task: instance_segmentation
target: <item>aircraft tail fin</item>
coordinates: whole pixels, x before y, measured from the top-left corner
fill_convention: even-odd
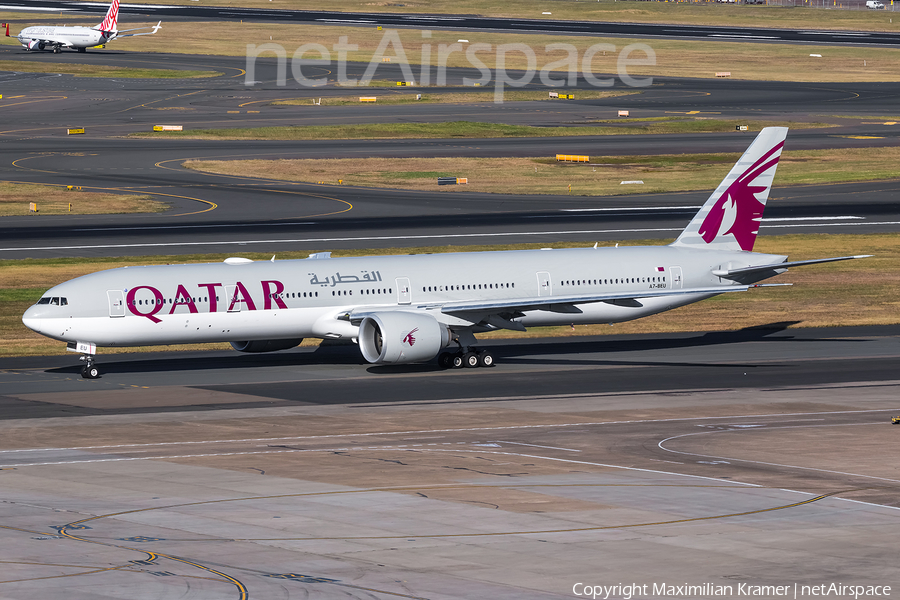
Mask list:
[[[788,130],[786,127],[768,127],[763,129],[685,229],[672,245],[733,250],[751,251],[755,242],[762,217]]]
[[[119,8],[119,0],[113,0],[103,21],[93,29],[96,29],[105,32],[117,32],[117,23]]]

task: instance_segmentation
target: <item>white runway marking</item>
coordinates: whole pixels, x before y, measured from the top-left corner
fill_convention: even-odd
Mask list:
[[[272,240],[250,240],[238,241],[234,240],[203,242],[180,242],[158,243],[87,245],[71,246],[33,247],[17,247],[0,248],[2,252],[15,251],[63,250],[137,248],[193,246],[214,246],[219,245],[236,246],[251,244],[289,244],[357,241],[383,241],[406,240],[482,238],[520,236],[561,235],[601,233],[640,233],[681,231],[681,228],[648,228],[646,229],[588,230],[488,233],[387,236],[341,237],[325,238],[307,238]]]
[[[855,216],[821,216],[819,217],[807,217],[785,218],[763,218],[761,222],[774,222],[778,221],[783,222],[814,221],[852,220],[863,220],[865,217]]]
[[[561,212],[598,212],[621,211],[654,211],[677,210],[685,210],[689,209],[694,210],[699,210],[702,206],[660,206],[658,207],[623,207],[601,208],[585,208],[561,209]]]
[[[581,452],[581,450],[571,449],[565,448],[540,445],[509,441],[497,440],[498,443],[518,445],[539,448],[559,450],[567,451],[572,452]]]
[[[549,457],[491,450],[457,448],[451,449],[426,449],[420,450],[402,449],[392,446],[360,448],[296,449],[261,451],[249,451],[169,456],[101,458],[95,459],[75,460],[33,463],[14,465],[0,465],[0,468],[7,467],[46,466],[156,460],[169,460],[195,458],[268,454],[340,452],[348,452],[366,450],[383,451],[464,453],[470,453],[515,456],[530,459],[541,459],[551,461],[585,465],[670,476],[686,477],[714,481],[719,484],[732,484],[758,488],[763,486],[732,480],[724,481],[720,478],[689,474],[661,471],[643,468],[616,465],[587,461]]]
[[[852,476],[896,483],[900,483],[900,480],[860,474],[818,468],[759,461],[737,458],[707,455],[690,452],[684,452],[666,448],[663,444],[672,440],[693,436],[720,433],[736,432],[741,430],[731,429],[733,430],[717,430],[683,434],[670,437],[659,442],[658,447],[667,452],[690,456],[713,459],[720,461],[733,461],[746,463],[804,470]],[[872,422],[868,423],[849,423],[843,424],[821,425],[775,426],[768,429],[791,429],[817,427],[830,427],[876,425],[884,425],[884,422]]]
[[[872,226],[881,225],[896,225],[900,224],[900,221],[891,221],[887,222],[840,222],[797,224],[773,225],[763,223],[762,228],[775,228],[798,227],[830,227],[851,226],[868,225]]]
[[[628,229],[578,230],[519,232],[419,235],[411,236],[377,236],[314,238],[246,240],[241,241],[229,240],[202,242],[184,242],[121,244],[112,244],[30,247],[12,247],[0,248],[0,252],[110,249],[218,246],[239,246],[253,244],[285,244],[366,241],[390,241],[444,239],[501,238],[517,236],[547,236],[601,234],[681,232],[682,228],[636,228]],[[832,222],[781,224],[761,224],[761,228],[822,227],[858,226],[863,225],[873,226],[900,225],[900,221],[874,222],[863,221],[856,222]]]
[[[517,425],[493,427],[458,428],[358,433],[264,438],[254,438],[169,442],[71,447],[58,447],[0,450],[0,454],[31,452],[111,450],[126,448],[143,448],[168,446],[172,447],[205,444],[272,442],[280,442],[296,440],[319,440],[376,436],[411,435],[441,433],[457,433],[520,430],[629,424],[730,419],[803,416],[829,414],[889,413],[891,409],[871,409],[867,410],[794,413],[780,413],[743,415],[632,420],[531,425]],[[583,397],[581,394],[544,397],[540,398],[560,398]]]

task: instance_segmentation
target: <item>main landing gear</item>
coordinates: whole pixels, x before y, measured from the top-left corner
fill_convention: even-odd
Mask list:
[[[80,360],[84,361],[85,364],[81,372],[82,377],[86,379],[97,379],[100,375],[99,370],[95,364],[93,355],[86,354],[81,356]]]
[[[494,359],[492,354],[486,350],[471,350],[465,351],[461,350],[455,353],[447,352],[441,353],[438,358],[438,363],[440,367],[445,369],[452,368],[461,368],[490,367],[494,367]]]

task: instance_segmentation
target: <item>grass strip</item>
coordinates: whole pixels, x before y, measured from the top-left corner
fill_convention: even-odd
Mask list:
[[[69,190],[61,186],[0,182],[0,216],[8,216],[25,215],[36,216],[58,214],[111,214],[161,212],[168,208],[166,203],[155,200],[150,196],[106,193],[102,192]],[[38,212],[34,213],[28,208],[31,203],[36,203]]]
[[[131,78],[164,79],[201,78],[217,77],[221,73],[213,71],[158,69],[118,67],[95,65],[62,64],[56,63],[51,64],[13,60],[0,60],[0,71],[66,74],[78,77]]]
[[[677,121],[660,121],[629,123],[618,126],[593,125],[589,126],[541,127],[462,121],[431,123],[381,123],[338,125],[214,129],[162,132],[138,132],[130,134],[131,137],[165,137],[190,139],[263,140],[365,139],[392,139],[463,138],[476,139],[510,137],[563,137],[597,135],[698,133],[734,131],[736,121],[705,119],[688,119]],[[803,123],[779,121],[740,121],[750,127],[749,131],[757,131],[768,126],[783,126],[795,128],[832,127],[824,123]]]
[[[615,325],[580,325],[573,327],[534,328],[525,333],[500,331],[484,337],[505,338],[731,330],[789,322],[795,327],[815,327],[892,324],[900,322],[900,300],[895,293],[900,283],[900,234],[874,235],[794,235],[758,238],[755,251],[789,255],[792,260],[859,254],[875,254],[873,258],[798,268],[771,280],[775,282],[793,282],[793,287],[755,290],[740,294],[728,294],[658,315]],[[21,324],[21,315],[47,288],[77,276],[115,267],[154,264],[222,261],[227,254],[89,259],[55,259],[0,261],[0,356],[65,354],[65,345],[31,332]],[[498,246],[396,248],[373,251],[333,250],[333,256],[343,256],[434,253],[456,251],[512,250],[545,247],[549,244],[519,244]],[[661,240],[621,241],[619,245],[662,245]],[[277,259],[306,258],[307,252],[279,253]],[[553,244],[555,248],[591,246],[592,239],[581,243]],[[244,255],[255,260],[268,260],[272,253]],[[216,344],[176,348],[224,348],[228,345]],[[100,351],[107,353],[134,351],[126,348]],[[158,350],[173,349],[169,347],[153,347]]]
[[[345,185],[431,191],[593,196],[619,195],[713,189],[739,157],[738,153],[648,156],[592,157],[593,164],[557,162],[552,154],[542,158],[498,157],[489,159],[464,157],[412,158],[297,159],[222,161],[187,161],[185,167],[202,171],[226,175],[240,173],[244,176],[300,182],[336,184],[340,178]],[[801,151],[785,151],[780,159],[777,178],[778,185],[816,184],[891,179],[898,178],[897,164],[900,160],[900,147],[884,147],[875,151],[866,148]],[[452,176],[468,179],[467,185],[437,186],[437,177]],[[644,183],[623,185],[621,181],[640,181]]]

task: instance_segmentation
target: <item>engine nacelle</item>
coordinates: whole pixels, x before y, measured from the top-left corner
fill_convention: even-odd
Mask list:
[[[303,341],[303,337],[298,339],[260,340],[229,342],[236,351],[247,353],[258,353],[278,351],[292,348],[299,345]]]
[[[38,50],[43,50],[44,46],[43,42],[36,40],[30,40],[27,44],[27,50],[31,51]]]
[[[359,327],[359,344],[363,357],[370,363],[386,363],[397,364],[426,361],[435,357],[441,349],[450,343],[450,333],[448,328],[429,315],[402,311],[393,311],[374,314],[363,319]]]

